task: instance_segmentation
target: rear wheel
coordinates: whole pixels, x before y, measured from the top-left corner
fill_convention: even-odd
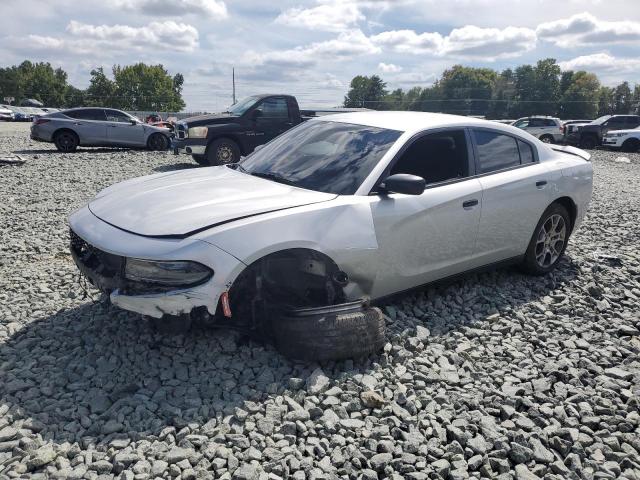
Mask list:
[[[549,135],[542,135],[540,138],[540,140],[544,143],[552,144],[555,143],[554,140],[553,136]]]
[[[542,275],[547,273],[554,269],[563,255],[567,245],[570,233],[571,223],[570,217],[565,207],[555,202],[546,209],[537,225],[525,255],[524,261],[522,266],[526,272],[536,275]]]
[[[64,131],[57,132],[54,137],[54,143],[58,151],[68,153],[75,152],[79,144],[79,140],[77,134],[70,130],[62,130]]]
[[[149,138],[147,144],[148,149],[152,151],[167,151],[169,144],[168,138],[164,134],[158,133],[153,133]]]
[[[622,145],[621,150],[624,152],[632,153],[637,152],[640,150],[640,140],[633,138],[625,141]]]
[[[240,150],[237,144],[232,140],[224,138],[213,141],[207,148],[206,155],[207,163],[212,166],[219,165],[223,165],[237,162],[240,158]]]

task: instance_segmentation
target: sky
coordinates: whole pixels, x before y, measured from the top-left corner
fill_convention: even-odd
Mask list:
[[[109,72],[112,65],[142,62],[164,65],[172,75],[179,72],[185,76],[184,96],[187,111],[219,111],[231,104],[232,70],[235,66],[237,98],[258,93],[287,93],[296,95],[303,108],[339,106],[353,76],[379,74],[391,89],[430,85],[452,64],[488,67],[499,70],[553,56],[564,69],[584,69],[597,74],[602,82],[612,86],[624,80],[640,84],[640,0],[263,0],[0,0],[0,66],[16,65],[25,59],[50,63],[67,71],[71,84],[85,89],[92,69],[102,65]]]

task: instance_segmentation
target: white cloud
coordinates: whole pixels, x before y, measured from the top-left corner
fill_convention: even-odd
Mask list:
[[[286,50],[276,51],[271,51],[263,53],[249,52],[244,59],[245,64],[254,65],[264,65],[302,67],[313,65],[321,58],[325,60],[338,60],[361,55],[379,53],[381,49],[373,44],[371,40],[358,29],[340,33],[336,38]]]
[[[358,22],[365,19],[358,4],[354,1],[334,0],[321,0],[318,5],[311,8],[295,7],[282,12],[275,20],[276,23],[284,24],[290,26],[315,30],[332,31],[337,32],[346,30],[350,28]]]
[[[130,10],[139,11],[146,14],[156,16],[183,16],[188,15],[205,16],[209,18],[220,19],[228,18],[228,13],[225,2],[221,0],[109,0],[117,7],[122,7]]]
[[[404,30],[386,31],[371,37],[373,43],[402,53],[429,54],[440,56],[450,55],[468,58],[480,58],[490,61],[500,58],[508,58],[518,56],[535,48],[536,40],[535,31],[527,28],[507,27],[503,29],[491,28],[483,28],[471,25],[453,29],[446,37],[436,32],[430,32],[418,33],[413,30]]]
[[[198,32],[196,28],[190,25],[173,21],[153,22],[141,27],[134,27],[126,25],[91,25],[72,20],[65,29],[74,37],[89,41],[105,42],[110,48],[117,47],[136,49],[151,47],[163,49],[173,49],[188,52],[195,50],[198,46]]]
[[[419,54],[428,53],[437,53],[441,48],[443,41],[443,37],[438,33],[433,33],[427,32],[419,34],[412,30],[395,30],[391,31],[386,31],[371,37],[372,42],[377,45],[394,50],[398,52]]]
[[[640,22],[632,21],[607,21],[601,20],[588,13],[581,13],[568,18],[540,24],[536,30],[538,38],[551,42],[558,46],[566,48],[585,46],[640,42]]]
[[[461,28],[453,29],[449,35],[445,37],[442,44],[441,55],[457,55],[465,57],[477,57],[492,61],[499,58],[506,58],[515,57],[536,47],[536,34],[534,30],[509,26],[503,29],[493,28],[481,28],[476,26],[468,25]]]
[[[386,73],[396,73],[402,71],[403,69],[402,67],[391,63],[387,64],[387,63],[382,62],[378,64],[378,69],[383,72]]]
[[[596,73],[640,73],[640,59],[636,58],[617,58],[608,53],[596,53],[589,55],[581,56],[565,61],[559,62],[560,67],[564,70],[584,70]]]

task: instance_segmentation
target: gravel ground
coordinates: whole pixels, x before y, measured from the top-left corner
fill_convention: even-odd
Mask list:
[[[533,279],[510,269],[478,275],[397,299],[384,307],[388,318],[389,341],[381,355],[366,360],[313,365],[291,363],[273,350],[223,331],[203,330],[172,337],[158,335],[140,317],[84,298],[67,246],[67,215],[105,186],[130,177],[194,165],[186,159],[159,153],[85,149],[73,155],[58,154],[47,145],[27,141],[28,125],[0,124],[0,157],[14,151],[27,160],[25,166],[0,168],[0,478],[167,478],[278,479],[361,478],[456,479],[473,478],[528,479],[640,479],[640,155],[626,155],[631,163],[616,162],[617,153],[594,152],[595,192],[588,218],[571,241],[565,258],[553,275]]]

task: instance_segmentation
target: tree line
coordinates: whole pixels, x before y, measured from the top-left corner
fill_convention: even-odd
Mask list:
[[[535,65],[522,65],[514,69],[509,68],[499,72],[489,68],[478,68],[456,65],[444,71],[441,77],[433,85],[424,87],[417,86],[405,91],[400,88],[389,91],[386,83],[378,75],[353,77],[350,88],[344,99],[344,106],[351,108],[361,107],[379,110],[400,110],[427,111],[482,116],[492,119],[517,118],[530,115],[544,115],[555,116],[565,119],[591,119],[602,115],[636,113],[640,108],[640,83],[633,88],[625,81],[614,87],[603,86],[595,74],[584,71],[562,70],[554,58],[539,60]]]
[[[36,99],[48,107],[67,108],[82,106],[99,106],[129,110],[156,111],[181,111],[185,105],[182,96],[184,77],[179,72],[172,77],[162,65],[148,65],[141,63],[126,66],[114,65],[109,77],[102,67],[94,69],[90,72],[90,82],[88,88],[80,89],[68,83],[68,75],[62,68],[54,68],[47,62],[34,63],[26,60],[19,65],[0,69],[0,104],[6,96],[15,99],[14,103],[19,105],[23,99]]]

